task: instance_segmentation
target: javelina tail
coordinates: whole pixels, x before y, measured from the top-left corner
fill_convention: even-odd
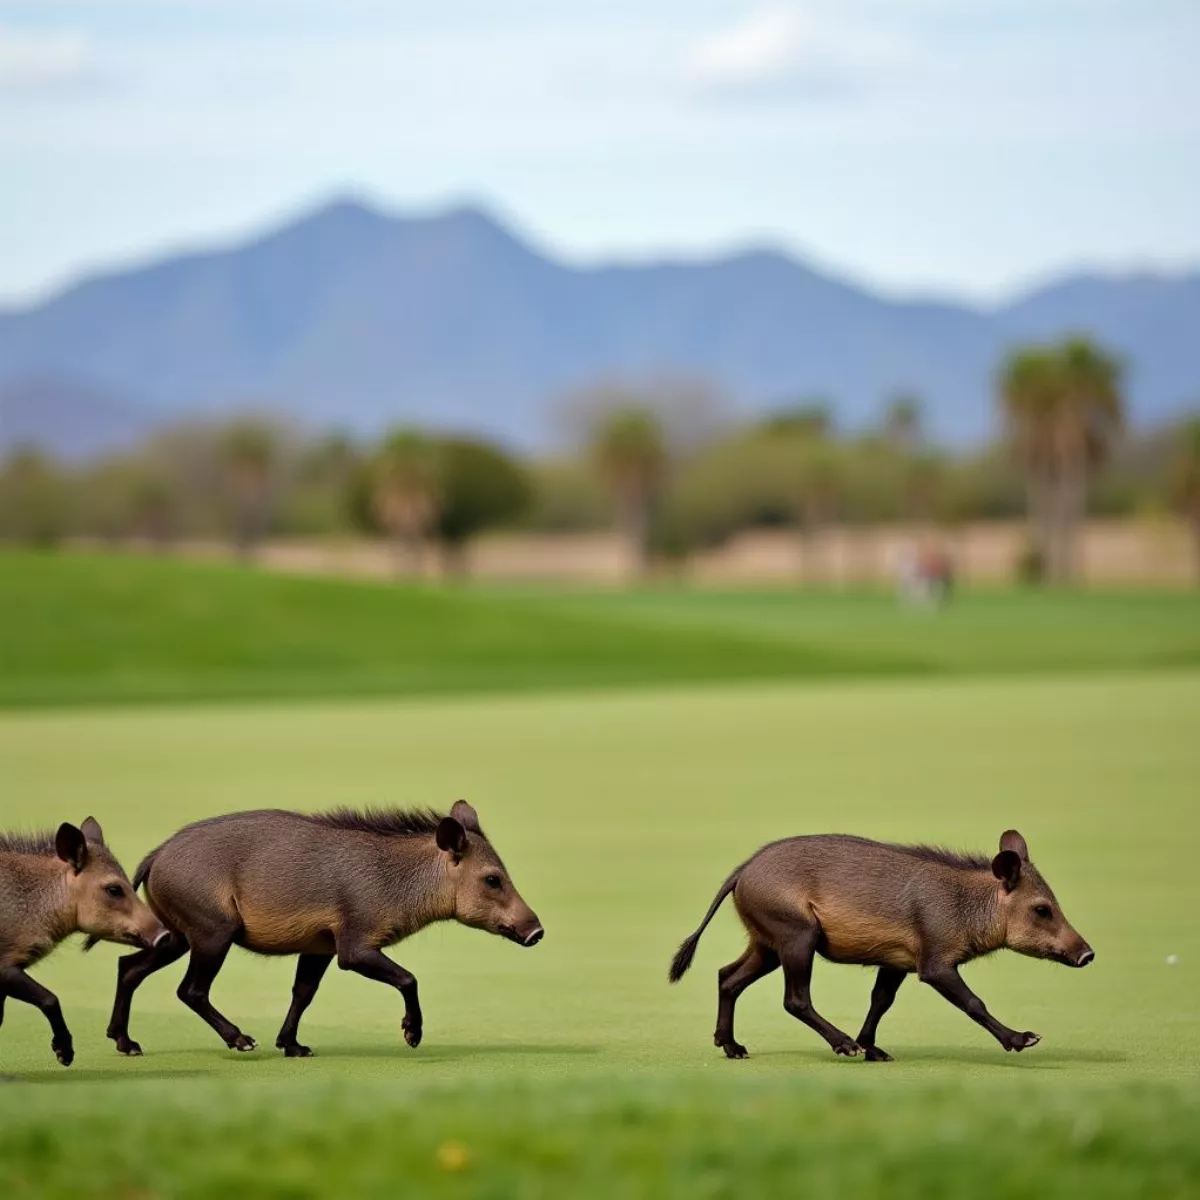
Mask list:
[[[141,862],[132,877],[132,881],[135,891],[145,883],[155,859],[163,847],[159,846],[148,854]]]
[[[730,874],[716,895],[698,929],[681,944],[672,961],[669,972],[670,983],[677,983],[690,967],[699,941],[708,924],[728,894],[732,892],[742,872],[747,864],[743,863]]]

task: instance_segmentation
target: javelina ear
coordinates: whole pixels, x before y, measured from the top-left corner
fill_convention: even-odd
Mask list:
[[[994,875],[1003,882],[1006,890],[1010,892],[1017,886],[1020,878],[1022,861],[1016,852],[1010,849],[1004,849],[992,860],[992,870]]]
[[[461,858],[467,848],[468,841],[466,831],[457,819],[450,817],[446,817],[441,820],[437,828],[435,836],[437,845],[440,849],[453,855],[456,861]]]
[[[83,823],[80,828],[86,840],[100,845],[104,845],[104,835],[101,827],[94,817],[89,816]]]
[[[55,842],[56,855],[63,861],[71,865],[77,874],[83,870],[88,858],[86,840],[81,830],[68,823],[63,823],[57,832]]]
[[[459,822],[466,830],[477,833],[482,833],[477,812],[471,805],[464,800],[459,800],[452,807],[450,816]]]
[[[1028,848],[1025,840],[1020,833],[1011,829],[1002,834],[999,845],[1002,851],[1008,850],[1016,853],[1023,862],[1029,862]]]

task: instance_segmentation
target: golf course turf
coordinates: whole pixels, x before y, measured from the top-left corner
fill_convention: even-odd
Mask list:
[[[10,556],[0,661],[0,827],[30,828],[97,815],[126,866],[186,821],[236,808],[473,803],[518,886],[546,924],[546,941],[530,951],[458,926],[436,926],[388,952],[420,979],[426,1038],[415,1052],[402,1043],[396,994],[356,976],[331,971],[301,1030],[317,1057],[287,1061],[271,1047],[287,1006],[294,963],[232,952],[212,997],[262,1048],[237,1056],[175,998],[182,963],[155,976],[137,994],[131,1028],[146,1057],[123,1060],[104,1037],[120,949],[64,947],[34,973],[60,996],[78,1051],[71,1069],[55,1063],[44,1018],[10,999],[0,1043],[0,1196],[206,1197],[430,1194],[496,1196],[1188,1196],[1200,1190],[1199,872],[1200,606],[1189,596],[971,596],[942,616],[897,612],[885,597],[451,594],[260,577],[251,572],[122,559]],[[1001,1021],[1044,1035],[1040,1046],[1012,1055],[928,988],[909,979],[879,1031],[893,1064],[839,1059],[782,1008],[778,974],[755,985],[739,1001],[736,1032],[752,1057],[731,1063],[712,1044],[716,968],[741,952],[742,932],[728,902],[703,937],[692,972],[670,988],[666,966],[732,866],[770,838],[830,830],[990,851],[1006,827],[1018,827],[1072,922],[1096,949],[1096,964],[1081,972],[1001,952],[963,974]],[[467,650],[454,686],[436,686],[437,645],[410,628],[371,664],[370,637],[386,638],[386,604],[414,613],[458,605],[483,649],[469,679]],[[866,1011],[872,973],[817,961],[812,997],[824,1016],[854,1033]],[[286,638],[270,642],[276,585],[323,594],[291,636],[309,658],[289,676]],[[144,607],[124,622],[117,601],[81,630],[100,576]],[[191,620],[226,638],[202,661],[179,612],[191,587]],[[518,670],[541,620],[558,649]],[[32,611],[39,588],[47,598],[24,637],[12,614]],[[249,665],[237,646],[253,632],[263,657]],[[225,633],[212,608],[246,617]],[[233,589],[227,610],[210,593]]]

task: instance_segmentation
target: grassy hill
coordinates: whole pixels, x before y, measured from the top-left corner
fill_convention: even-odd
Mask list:
[[[597,594],[430,588],[271,575],[240,567],[129,556],[38,554],[0,551],[0,706],[235,698],[406,695],[732,680],[811,679],[843,676],[969,674],[1200,665],[1200,597],[1188,595],[967,594],[941,615],[905,611],[883,594],[699,593],[676,589]]]

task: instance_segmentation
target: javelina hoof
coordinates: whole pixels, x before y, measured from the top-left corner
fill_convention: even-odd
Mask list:
[[[722,1048],[727,1058],[737,1060],[749,1058],[747,1047],[735,1042],[723,1043]]]
[[[128,1038],[118,1038],[116,1041],[116,1048],[118,1053],[127,1057],[139,1057],[143,1056],[143,1051],[139,1044]]]
[[[410,1048],[417,1048],[421,1042],[423,1033],[423,1025],[410,1023],[409,1018],[405,1017],[402,1021],[402,1030],[404,1039]]]
[[[296,1043],[277,1046],[283,1050],[285,1058],[308,1058],[313,1057],[313,1051],[307,1046]]]
[[[848,1057],[858,1057],[864,1053],[864,1049],[858,1043],[847,1041],[833,1046],[833,1050],[836,1055]]]
[[[1032,1032],[1026,1031],[1011,1034],[1004,1049],[1018,1052],[1036,1045],[1040,1042],[1042,1036]]]
[[[56,1039],[52,1043],[52,1049],[59,1063],[64,1067],[68,1067],[73,1063],[75,1055],[73,1045],[70,1041],[61,1042]]]
[[[877,1046],[864,1047],[865,1060],[869,1062],[889,1062],[893,1061],[892,1056]]]
[[[228,1044],[230,1049],[240,1052],[249,1052],[257,1049],[257,1043],[252,1037],[242,1034],[238,1034],[236,1038]]]

